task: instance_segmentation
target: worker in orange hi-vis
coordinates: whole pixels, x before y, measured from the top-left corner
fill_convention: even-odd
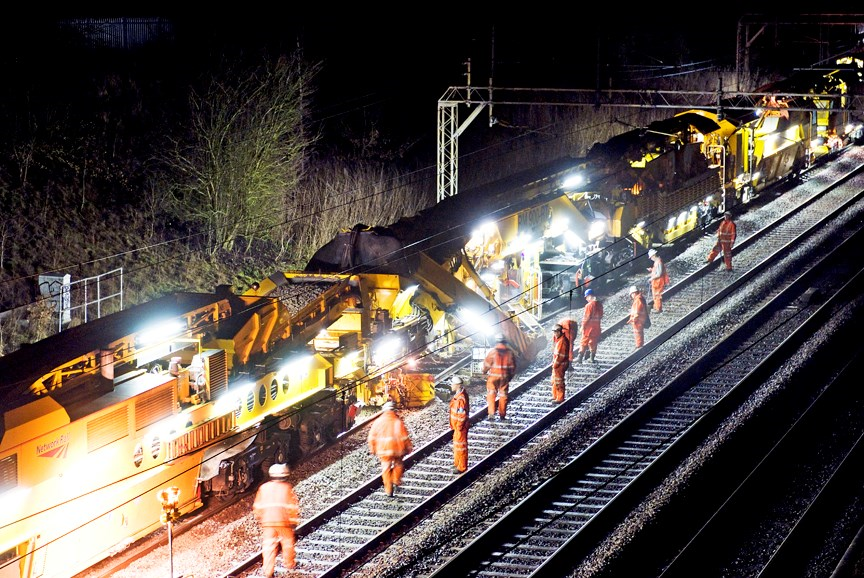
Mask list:
[[[262,547],[263,569],[266,578],[274,577],[277,554],[281,545],[284,565],[289,569],[295,568],[295,529],[299,522],[299,502],[292,485],[288,481],[290,470],[286,464],[274,464],[269,468],[268,473],[271,479],[259,487],[253,505],[253,512],[262,528]]]
[[[653,261],[653,266],[648,268],[653,300],[653,312],[663,312],[663,293],[670,280],[668,274],[665,264],[655,249],[650,249],[648,253],[649,258]]]
[[[730,212],[726,211],[722,220],[717,230],[717,241],[710,251],[706,260],[710,264],[716,257],[722,251],[726,271],[732,271],[732,248],[736,240],[737,228]]]
[[[601,335],[601,323],[603,315],[603,307],[602,302],[597,299],[592,289],[588,289],[585,293],[587,303],[583,311],[582,328],[582,334],[578,356],[576,358],[577,362],[581,364],[586,355],[591,363],[595,363],[595,358],[597,350],[599,339]]]
[[[577,347],[577,341],[579,330],[579,326],[576,321],[568,317],[563,319],[559,323],[570,343],[571,349],[569,353],[568,362],[572,363]]]
[[[391,400],[383,404],[381,414],[374,420],[368,435],[368,445],[371,453],[379,458],[382,470],[382,478],[384,490],[387,495],[392,497],[395,492],[395,488],[401,485],[404,468],[403,458],[413,450],[413,445],[404,422],[395,412],[395,405]]]
[[[458,474],[464,473],[468,467],[468,431],[470,424],[469,398],[465,389],[463,379],[458,376],[453,376],[451,382],[452,396],[449,403],[449,425],[453,433],[453,450],[454,460],[453,473]]]
[[[647,305],[641,291],[635,286],[631,286],[629,292],[632,301],[629,315],[627,323],[631,325],[633,329],[636,349],[641,348],[644,344],[644,329],[648,316]]]
[[[497,414],[500,420],[506,419],[506,413],[509,391],[509,384],[516,372],[516,360],[514,351],[508,346],[506,338],[503,334],[497,334],[496,339],[496,345],[489,351],[484,359],[482,372],[487,378],[486,393],[488,416],[491,420],[496,414],[496,401],[497,403]]]
[[[570,342],[563,328],[560,324],[556,324],[553,330],[553,346],[551,387],[553,402],[560,403],[565,400],[566,388],[565,376],[570,364],[569,358],[570,358],[571,347]]]

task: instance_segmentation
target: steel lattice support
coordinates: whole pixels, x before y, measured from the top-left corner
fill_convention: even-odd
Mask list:
[[[458,137],[457,133],[458,111],[458,102],[447,102],[439,101],[438,107],[437,178],[437,202],[441,202],[444,198],[455,195],[457,191],[458,165]]]

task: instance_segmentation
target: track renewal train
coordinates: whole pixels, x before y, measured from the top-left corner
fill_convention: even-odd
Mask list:
[[[1,358],[3,420],[0,433],[0,578],[70,577],[176,518],[201,507],[205,500],[245,492],[271,463],[295,463],[333,439],[350,426],[347,411],[356,398],[378,405],[390,398],[404,406],[423,405],[436,396],[432,376],[406,365],[405,356],[431,339],[432,323],[413,310],[398,276],[317,274],[302,272],[277,272],[237,296],[228,286],[211,293],[176,293],[68,329]]]
[[[555,274],[565,265],[579,264],[573,283],[582,284],[594,277],[614,282],[613,272],[623,268],[650,249],[685,242],[695,232],[700,232],[725,211],[739,211],[768,188],[797,178],[807,169],[849,145],[863,142],[862,110],[850,110],[851,97],[862,95],[862,60],[858,57],[840,58],[835,68],[802,71],[790,78],[756,89],[761,96],[755,109],[741,108],[738,97],[721,101],[716,108],[689,110],[619,135],[590,149],[586,157],[552,177],[551,186],[557,186],[572,206],[560,213],[560,236],[550,235],[544,275],[549,296],[567,290],[568,277]]]
[[[319,271],[374,270],[398,273],[412,271],[411,252],[421,251],[444,265],[448,258],[451,272],[509,312],[529,311],[539,317],[545,304],[562,295],[579,296],[587,285],[613,284],[650,249],[685,243],[728,210],[741,211],[768,188],[795,179],[816,163],[823,162],[845,147],[863,142],[862,111],[849,106],[862,96],[862,58],[858,55],[838,59],[836,66],[802,71],[787,79],[757,89],[758,99],[735,97],[718,102],[716,107],[689,110],[623,133],[591,148],[584,158],[563,158],[448,198],[414,216],[380,228],[357,227],[340,235],[316,254],[310,266]]]
[[[211,293],[177,293],[77,326],[0,358],[0,578],[68,578],[160,527],[165,521],[200,508],[208,499],[246,491],[271,462],[296,462],[348,428],[347,409],[355,398],[375,406],[390,398],[404,406],[422,406],[435,396],[433,377],[412,363],[424,357],[462,356],[467,342],[475,373],[494,333],[505,333],[522,361],[531,361],[547,344],[540,323],[554,297],[570,294],[591,275],[603,280],[653,247],[684,241],[723,211],[752,201],[768,186],[792,177],[841,148],[862,141],[862,129],[845,99],[860,86],[860,60],[852,59],[834,69],[808,72],[759,91],[768,94],[761,110],[690,110],[598,144],[582,159],[565,158],[461,194],[385,227],[353,226],[319,249],[303,271],[275,273],[238,295],[226,287]]]

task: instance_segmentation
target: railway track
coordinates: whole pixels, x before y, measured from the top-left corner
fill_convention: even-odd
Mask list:
[[[686,496],[662,522],[664,529],[685,522],[682,508],[687,508],[686,532],[668,534],[670,549],[667,545],[656,575],[670,578],[680,576],[743,576],[778,577],[830,575],[836,577],[852,575],[841,573],[846,546],[852,543],[863,518],[860,473],[864,458],[864,394],[859,385],[862,366],[861,347],[856,345],[854,325],[862,321],[861,311],[847,317],[846,329],[831,336],[830,345],[813,354],[797,383],[801,386],[783,396],[783,406],[804,406],[802,411],[789,412],[778,404],[725,446],[709,465],[711,470],[725,469],[724,483],[693,483]],[[849,361],[849,351],[857,355]],[[759,448],[742,446],[746,443]]]
[[[121,552],[101,562],[76,576],[76,578],[109,578],[168,544],[168,534],[164,531],[159,531],[139,540]],[[249,495],[249,492],[241,494],[230,494],[225,497],[212,499],[206,508],[182,519],[182,523],[175,524],[171,534],[174,540],[201,524],[240,503]],[[425,370],[436,373],[435,382],[446,380],[450,376],[472,362],[470,352],[466,355],[458,356],[448,360],[433,357]],[[377,414],[358,422],[355,426],[341,434],[339,438],[350,436],[365,429]],[[338,439],[319,448],[305,458],[310,459],[340,443]],[[250,492],[253,494],[258,485],[257,482]]]
[[[859,248],[864,239],[864,232],[859,231],[841,243],[834,236],[832,242],[837,244],[829,256],[805,267],[807,272],[766,292],[763,306],[739,326],[586,450],[574,456],[564,468],[440,568],[433,576],[449,576],[457,569],[465,576],[561,576],[573,568],[573,560],[583,559],[662,480],[671,475],[675,467],[701,443],[718,422],[736,410],[755,387],[764,382],[812,332],[864,289],[864,272],[851,279],[831,272],[860,270],[864,264]],[[677,576],[705,575],[707,552],[718,550],[716,533],[697,550],[706,557],[690,556],[691,564]],[[640,574],[654,575],[640,556],[638,566],[619,567],[619,571],[639,569]],[[814,288],[831,297],[823,308],[818,300],[809,298]],[[747,273],[755,279],[757,268]],[[757,575],[749,572],[731,575]]]
[[[849,158],[849,174],[836,185],[825,182],[822,190],[796,196],[796,207],[782,212],[775,224],[746,238],[746,220],[739,221],[739,244],[736,248],[735,273],[714,272],[714,266],[697,265],[677,267],[675,260],[668,263],[674,279],[682,279],[667,291],[671,306],[668,312],[654,316],[654,326],[648,333],[649,343],[639,351],[632,353],[632,334],[623,321],[628,304],[620,295],[606,297],[606,319],[615,319],[612,324],[607,323],[597,365],[575,365],[568,380],[569,399],[559,406],[553,406],[549,392],[548,366],[541,362],[529,376],[512,387],[507,422],[484,421],[485,408],[472,415],[469,471],[461,476],[450,474],[451,454],[448,431],[416,451],[408,460],[404,484],[395,498],[384,496],[377,476],[339,502],[305,522],[298,530],[296,576],[336,576],[357,566],[432,513],[450,498],[464,490],[492,469],[502,467],[508,456],[530,444],[535,436],[571,411],[577,411],[580,404],[653,351],[664,341],[706,312],[710,306],[730,297],[733,291],[754,279],[758,271],[780,260],[790,250],[788,244],[807,232],[814,235],[814,223],[827,218],[855,198],[855,193],[840,184],[856,177],[861,158]],[[244,561],[225,576],[251,576],[260,562],[260,552]],[[776,291],[767,291],[764,300],[776,296]],[[810,189],[821,188],[811,179]],[[646,400],[634,400],[634,409]],[[765,254],[775,254],[767,260]]]

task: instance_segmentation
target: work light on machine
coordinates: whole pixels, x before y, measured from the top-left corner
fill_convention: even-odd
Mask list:
[[[571,230],[567,230],[564,234],[565,244],[566,248],[571,251],[571,252],[585,247],[586,245],[585,241],[577,234]]]
[[[277,379],[281,380],[287,375],[294,379],[302,379],[308,376],[310,366],[313,358],[312,355],[306,354],[301,354],[294,357],[285,363],[277,373]]]
[[[478,335],[488,336],[494,334],[497,319],[491,319],[489,315],[479,313],[471,309],[461,308],[456,315],[463,321],[463,327],[469,328]]]
[[[214,406],[214,412],[218,415],[224,414],[231,411],[235,411],[235,409],[242,406],[242,399],[246,393],[229,396],[222,396],[217,399]]]
[[[484,222],[477,228],[472,231],[471,238],[468,244],[477,245],[485,245],[485,242],[489,240],[495,233],[495,224],[492,222]]]
[[[401,342],[396,336],[391,336],[383,339],[375,345],[372,355],[373,363],[379,367],[385,367],[397,360],[401,355]]]
[[[581,173],[573,173],[564,177],[561,186],[566,190],[573,189],[583,184],[585,179]]]
[[[137,340],[139,344],[144,346],[156,344],[180,335],[186,328],[184,323],[176,320],[163,321],[150,327],[139,333]]]
[[[589,240],[595,240],[601,238],[605,235],[606,231],[606,221],[603,219],[596,219],[590,223],[588,231]]]
[[[532,238],[530,234],[522,232],[514,239],[508,243],[504,251],[504,255],[515,255],[523,252],[526,248],[530,246],[532,242]]]
[[[555,217],[552,221],[544,236],[554,238],[563,235],[568,229],[569,220],[566,217]]]

